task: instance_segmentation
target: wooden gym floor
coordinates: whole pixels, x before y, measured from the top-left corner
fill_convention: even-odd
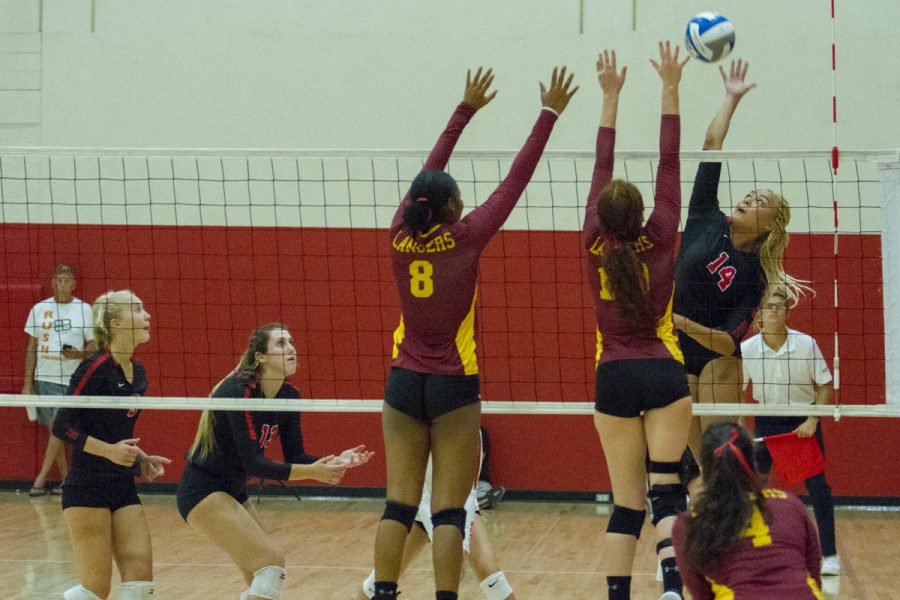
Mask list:
[[[607,520],[605,505],[507,502],[483,513],[496,552],[519,600],[555,598],[570,600],[606,598],[600,567],[604,552],[602,536]],[[353,600],[361,582],[371,569],[375,528],[384,503],[377,500],[322,500],[264,497],[259,508],[268,527],[285,552],[288,576],[283,599]],[[63,591],[76,583],[76,571],[58,497],[29,498],[26,493],[0,492],[0,587],[3,599],[61,599]],[[236,599],[245,586],[227,556],[189,528],[179,517],[172,495],[144,495],[143,500],[153,538],[156,598],[181,600]],[[900,510],[838,509],[836,517],[842,572],[840,577],[825,578],[826,598],[849,600],[900,600]],[[633,586],[633,598],[655,600],[659,594],[649,521],[639,542]],[[403,600],[433,599],[430,552],[425,550],[401,580]],[[460,587],[461,599],[484,598],[470,573]],[[118,583],[114,574],[112,598],[117,598]]]

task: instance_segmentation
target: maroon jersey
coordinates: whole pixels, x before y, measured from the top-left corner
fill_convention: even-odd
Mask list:
[[[680,119],[678,115],[662,115],[660,134],[660,158],[658,166],[654,207],[643,228],[640,236],[633,246],[642,264],[649,283],[649,292],[654,314],[660,316],[656,327],[641,329],[623,317],[608,286],[607,274],[602,266],[604,247],[597,211],[597,204],[600,193],[612,178],[615,140],[615,129],[602,127],[597,131],[596,160],[586,210],[583,232],[589,267],[589,279],[594,298],[597,323],[597,363],[623,359],[673,358],[683,363],[672,321],[672,298],[674,287],[674,248],[680,216]]]
[[[509,173],[487,200],[453,225],[437,224],[424,233],[413,233],[403,226],[403,213],[410,198],[404,197],[391,224],[392,260],[395,280],[398,287],[402,312],[399,326],[394,333],[393,366],[418,372],[445,375],[473,375],[479,373],[474,341],[476,282],[479,256],[486,245],[508,217],[532,176],[557,118],[552,111],[542,110],[530,135],[512,165]],[[459,104],[424,165],[422,170],[443,170],[462,131],[476,111],[470,105]]]
[[[678,518],[672,532],[677,561],[684,582],[695,600],[757,600],[761,598],[789,598],[793,600],[822,600],[820,569],[821,557],[817,533],[801,501],[789,493],[774,489],[763,489],[768,514],[765,520],[758,508],[754,509],[751,519],[740,540],[720,565],[709,572],[701,572],[691,569],[685,562],[688,513],[682,513]]]

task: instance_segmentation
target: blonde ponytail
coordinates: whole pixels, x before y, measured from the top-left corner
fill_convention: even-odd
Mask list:
[[[758,255],[769,286],[783,286],[786,293],[789,306],[795,306],[808,292],[814,297],[815,291],[808,285],[809,281],[797,279],[785,272],[783,264],[783,257],[789,242],[789,235],[786,228],[791,218],[790,206],[786,199],[780,194],[771,190],[764,191],[771,195],[779,204],[776,215],[774,228],[760,239],[757,248]]]

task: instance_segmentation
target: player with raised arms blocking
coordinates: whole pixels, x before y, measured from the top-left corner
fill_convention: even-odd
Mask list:
[[[576,90],[564,67],[554,69],[549,87],[540,86],[543,107],[528,139],[511,166],[509,173],[489,198],[462,219],[462,197],[455,180],[443,170],[462,131],[474,114],[497,95],[488,91],[494,78],[491,70],[469,73],[463,98],[397,210],[390,228],[394,276],[400,294],[401,320],[394,334],[393,360],[386,390],[382,416],[387,468],[387,504],[375,540],[375,599],[395,599],[404,544],[418,510],[429,452],[433,458],[432,512],[434,565],[437,600],[457,599],[466,513],[463,508],[477,472],[480,407],[478,368],[474,341],[476,284],[479,255],[512,211],[535,170],[554,125]]]
[[[604,96],[596,145],[596,161],[586,209],[583,231],[597,322],[596,385],[594,422],[606,457],[615,501],[606,532],[605,568],[609,600],[629,600],[635,549],[646,516],[646,481],[649,473],[652,515],[656,533],[656,549],[664,571],[662,600],[680,600],[682,585],[671,546],[670,531],[676,515],[686,508],[686,490],[678,479],[681,456],[687,441],[692,406],[681,354],[672,322],[671,302],[674,283],[674,251],[680,215],[680,129],[679,86],[683,68],[689,60],[679,61],[679,47],[659,42],[659,62],[650,59],[662,81],[660,151],[653,211],[644,223],[644,201],[638,188],[626,180],[612,179],[618,102],[628,69],[617,70],[615,52],[604,51],[597,62],[598,78]]]

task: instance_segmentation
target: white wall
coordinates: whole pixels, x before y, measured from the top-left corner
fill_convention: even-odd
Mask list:
[[[751,61],[750,78],[760,84],[740,109],[726,147],[730,149],[826,149],[832,147],[829,2],[822,0],[678,0],[584,0],[584,34],[579,33],[579,0],[525,0],[497,2],[470,0],[313,1],[111,0],[90,0],[44,0],[42,16],[36,11],[37,0],[0,0],[0,18],[9,31],[26,32],[42,29],[38,123],[16,124],[0,115],[0,145],[135,147],[415,148],[429,147],[461,95],[466,67],[483,63],[496,67],[499,96],[464,136],[462,148],[513,148],[522,142],[539,105],[537,83],[555,63],[571,65],[582,87],[553,136],[551,149],[590,149],[600,108],[593,63],[597,50],[613,46],[630,69],[619,120],[619,148],[648,149],[656,146],[659,94],[657,77],[647,62],[660,38],[680,40],[688,17],[702,10],[717,10],[731,18],[737,28],[737,55]],[[852,3],[838,0],[839,145],[846,150],[900,146],[900,56],[895,35],[900,18],[900,1],[876,0]],[[682,87],[683,147],[699,147],[706,125],[721,100],[721,83],[715,66],[690,64]],[[637,1],[637,29],[632,32],[632,2]]]

